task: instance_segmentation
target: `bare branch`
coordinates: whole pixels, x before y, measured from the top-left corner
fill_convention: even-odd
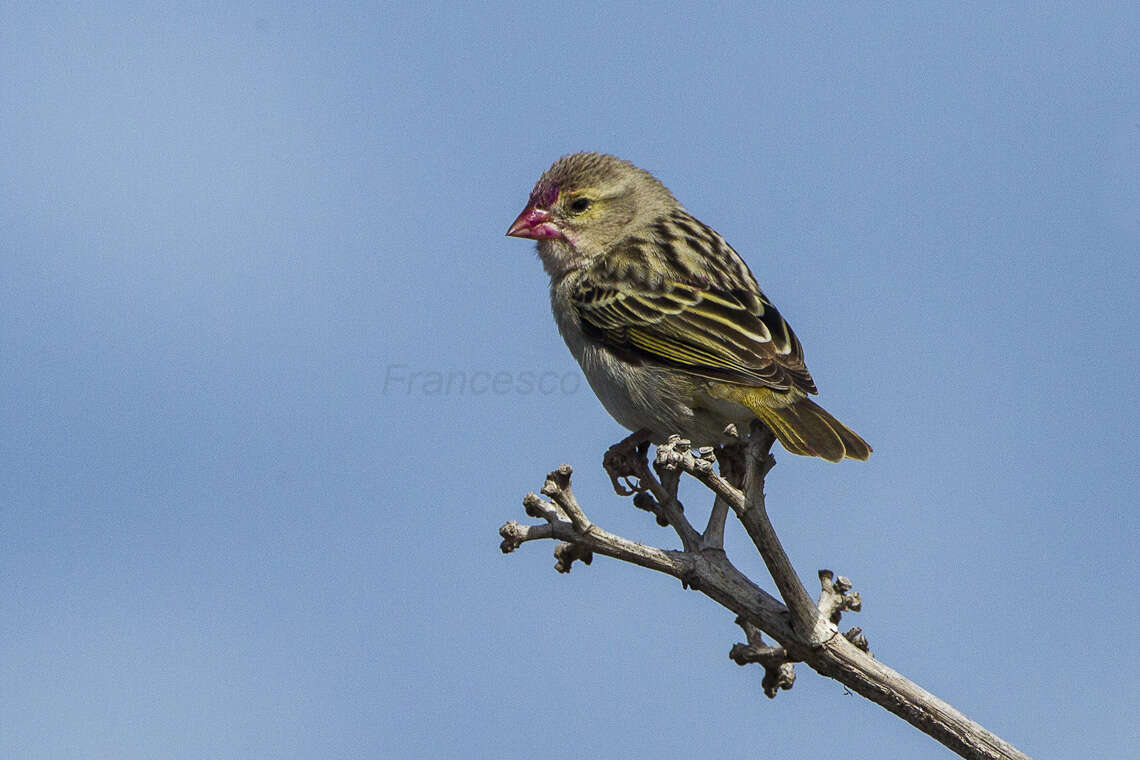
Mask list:
[[[947,704],[872,657],[859,627],[837,636],[837,625],[843,611],[859,611],[862,601],[847,579],[825,570],[819,572],[821,590],[818,603],[811,600],[783,550],[767,516],[763,492],[764,478],[775,462],[770,455],[771,435],[754,429],[743,464],[730,446],[720,451],[721,474],[715,472],[716,457],[703,450],[695,457],[686,441],[676,438],[659,447],[654,464],[660,480],[650,470],[643,450],[612,468],[607,454],[607,469],[617,486],[619,477],[637,478],[639,503],[670,523],[681,538],[685,551],[669,551],[624,539],[590,521],[570,490],[571,469],[565,464],[549,475],[542,491],[551,501],[529,493],[523,500],[528,515],[544,522],[530,526],[511,521],[500,527],[502,552],[509,553],[528,541],[550,539],[561,542],[555,550],[557,571],[567,573],[575,560],[588,564],[596,553],[673,576],[735,613],[748,641],[732,647],[731,658],[740,664],[757,663],[765,667],[764,692],[769,696],[794,684],[793,662],[802,662],[894,713],[965,758],[1028,760],[1027,756]],[[717,509],[735,511],[759,550],[789,608],[756,585],[730,562],[723,550],[723,517]],[[715,494],[714,508],[704,535],[696,534],[676,498],[677,477],[683,472],[694,476]],[[776,641],[768,645],[761,636],[761,630]]]
[[[799,636],[811,646],[820,646],[838,632],[836,626],[820,615],[818,609],[795,572],[767,515],[765,502],[764,479],[775,463],[769,451],[776,438],[765,429],[755,430],[747,451],[745,475],[745,504],[737,513],[740,520],[759,551],[791,613],[794,628]]]

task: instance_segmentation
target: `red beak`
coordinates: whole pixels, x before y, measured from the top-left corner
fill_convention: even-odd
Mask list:
[[[550,219],[549,211],[533,206],[529,206],[515,219],[505,235],[538,240],[564,237],[563,233]]]

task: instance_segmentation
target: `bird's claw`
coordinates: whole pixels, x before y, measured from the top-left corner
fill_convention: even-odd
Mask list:
[[[610,447],[603,458],[603,467],[609,476],[615,492],[620,496],[629,496],[648,490],[639,482],[638,473],[647,466],[646,458],[650,443],[648,431],[640,430]]]
[[[612,485],[615,492],[620,496],[627,496],[634,495],[645,490],[636,479],[631,476],[617,476],[613,472],[609,472]]]

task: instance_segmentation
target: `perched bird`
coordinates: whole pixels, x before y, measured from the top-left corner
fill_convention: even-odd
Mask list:
[[[674,432],[700,446],[730,443],[726,428],[731,422],[743,433],[753,419],[760,419],[790,453],[832,460],[868,458],[872,447],[807,396],[818,392],[805,364],[802,348],[791,328],[761,291],[746,264],[718,233],[689,214],[658,179],[626,161],[600,153],[576,153],[559,158],[538,180],[523,211],[511,225],[506,235],[536,240],[539,255],[551,280],[552,309],[558,328],[602,404],[618,422],[658,443]]]

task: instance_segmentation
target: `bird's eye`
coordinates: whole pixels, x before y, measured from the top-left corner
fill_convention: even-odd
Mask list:
[[[591,204],[591,200],[587,197],[579,197],[570,203],[569,208],[574,213],[581,213],[588,209]]]

